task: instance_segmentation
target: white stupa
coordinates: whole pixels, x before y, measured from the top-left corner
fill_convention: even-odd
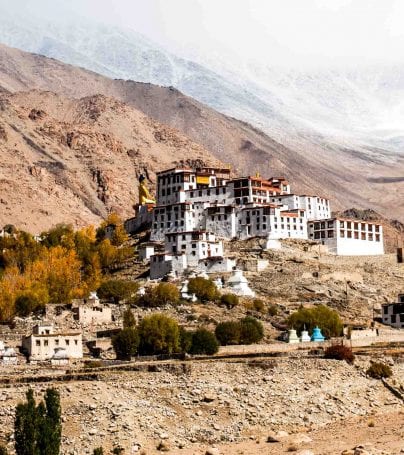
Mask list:
[[[300,343],[299,337],[298,337],[295,329],[290,329],[288,333],[288,343],[292,344],[299,343]]]
[[[308,331],[307,331],[305,326],[304,325],[304,330],[302,330],[300,339],[302,343],[303,342],[309,342],[311,341],[311,337],[309,336]]]
[[[188,301],[195,302],[197,299],[195,295],[196,294],[189,294],[188,290],[188,286],[189,280],[185,280],[184,282],[183,280],[182,286],[180,290],[181,298]]]
[[[230,288],[233,293],[237,295],[251,297],[255,297],[255,292],[250,289],[247,279],[244,276],[242,270],[239,269],[235,269],[232,274],[232,275],[228,280],[226,284],[228,288]]]

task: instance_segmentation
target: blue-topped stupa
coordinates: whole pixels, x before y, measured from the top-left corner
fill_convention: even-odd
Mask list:
[[[313,330],[312,336],[311,337],[311,341],[316,342],[323,342],[325,339],[321,332],[321,330],[317,325]]]

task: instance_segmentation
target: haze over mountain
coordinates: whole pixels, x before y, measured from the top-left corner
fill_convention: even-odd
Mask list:
[[[10,46],[56,58],[71,64],[84,67],[113,78],[121,78],[167,86],[172,86],[223,113],[248,122],[264,131],[285,145],[295,145],[297,141],[309,146],[319,140],[326,140],[344,147],[348,144],[352,147],[363,146],[368,148],[377,147],[389,152],[403,153],[404,125],[404,65],[392,62],[341,66],[330,63],[326,66],[301,66],[300,61],[294,67],[274,65],[270,63],[265,55],[258,59],[256,49],[251,59],[241,58],[236,63],[225,55],[220,59],[215,52],[212,58],[195,55],[203,65],[179,57],[139,33],[116,25],[96,22],[89,17],[75,15],[72,11],[62,9],[60,15],[42,1],[36,3],[34,8],[25,2],[17,2],[20,8],[6,2],[0,8],[0,41]]]
[[[397,155],[390,155],[390,163],[376,150],[371,157],[366,149],[344,149],[319,141],[310,147],[303,147],[301,143],[292,148],[288,148],[248,124],[223,115],[173,89],[131,81],[115,80],[47,58],[0,46],[0,88],[10,92],[19,92],[32,89],[49,90],[69,97],[80,98],[100,94],[112,97],[141,111],[148,116],[177,129],[197,143],[201,144],[222,162],[229,163],[238,173],[252,174],[258,171],[263,175],[285,175],[291,179],[293,189],[300,192],[321,194],[331,198],[334,209],[343,209],[352,207],[365,208],[372,207],[389,218],[404,218],[403,203],[400,190],[403,180],[391,178],[392,175],[403,175],[404,165],[402,158]],[[122,212],[130,214],[131,209],[127,199],[127,191],[122,187],[114,197]],[[185,146],[176,149],[177,160],[196,157]],[[151,167],[150,176],[153,180],[153,170],[164,168],[165,156]],[[104,123],[105,134],[115,134],[108,123]],[[110,161],[108,166],[115,168],[114,162]],[[30,97],[29,106],[35,108]],[[24,94],[20,93],[20,99],[22,104]],[[42,102],[43,110],[49,110]],[[0,118],[5,121],[3,113]],[[2,152],[4,145],[0,144]],[[11,148],[7,153],[13,153]],[[157,154],[162,152],[157,148]],[[147,164],[147,149],[145,160]]]

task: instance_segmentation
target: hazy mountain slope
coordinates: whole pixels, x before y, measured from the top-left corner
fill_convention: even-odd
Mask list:
[[[77,99],[68,99],[50,92],[33,91],[14,95],[0,94],[0,226],[11,223],[32,232],[38,232],[59,222],[70,222],[76,225],[96,224],[111,210],[117,211],[126,218],[133,215],[133,205],[137,200],[137,177],[144,172],[154,186],[155,170],[173,165],[182,156],[214,164],[219,163],[208,152],[177,132],[147,117],[138,111],[113,99],[100,95]]]
[[[391,178],[404,175],[404,161],[400,155],[386,155],[382,149],[353,148],[348,141],[345,147],[332,143],[317,135],[297,138],[289,136],[286,129],[283,137],[292,147],[286,147],[249,125],[223,115],[173,89],[130,81],[114,80],[40,56],[23,52],[0,45],[0,85],[11,92],[33,88],[54,91],[68,96],[81,97],[99,93],[112,96],[135,107],[155,119],[176,128],[196,142],[201,144],[218,158],[244,173],[253,173],[259,171],[264,175],[284,174],[293,181],[293,186],[297,191],[322,194],[331,198],[336,210],[354,206],[361,208],[373,207],[388,217],[404,219],[404,203],[401,197],[404,180]]]
[[[286,68],[274,67],[267,64],[268,58],[234,62],[224,56],[195,56],[201,64],[180,58],[138,33],[120,27],[101,24],[90,19],[81,17],[66,10],[54,11],[48,6],[45,11],[28,4],[23,8],[16,5],[0,5],[0,42],[28,51],[38,53],[115,78],[129,79],[166,86],[171,86],[223,113],[247,122],[259,128],[284,145],[291,146],[300,141],[308,145],[313,145],[313,136],[319,136],[341,146],[348,142],[354,147],[377,147],[384,150],[387,155],[392,151],[403,154],[404,141],[404,66],[366,65],[360,61],[356,67],[299,68]]]

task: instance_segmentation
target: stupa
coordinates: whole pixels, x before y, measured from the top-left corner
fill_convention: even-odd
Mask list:
[[[182,299],[192,301],[190,302],[195,302],[197,299],[195,295],[196,294],[189,294],[188,287],[189,280],[185,280],[184,282],[183,280],[182,286],[180,290],[181,296]]]
[[[256,292],[250,289],[247,279],[244,276],[242,270],[236,268],[233,272],[232,276],[228,279],[227,283],[227,287],[229,287],[233,293],[241,296],[254,297]]]
[[[309,335],[307,329],[306,331],[306,326],[304,326],[304,330],[302,330],[300,338],[301,342],[310,342],[311,340],[310,336]]]
[[[298,337],[295,329],[290,329],[288,335],[288,343],[292,344],[293,343],[298,343],[300,342],[299,337]]]
[[[323,342],[325,339],[321,332],[321,330],[317,325],[313,330],[312,336],[311,337],[311,341],[316,342]]]

